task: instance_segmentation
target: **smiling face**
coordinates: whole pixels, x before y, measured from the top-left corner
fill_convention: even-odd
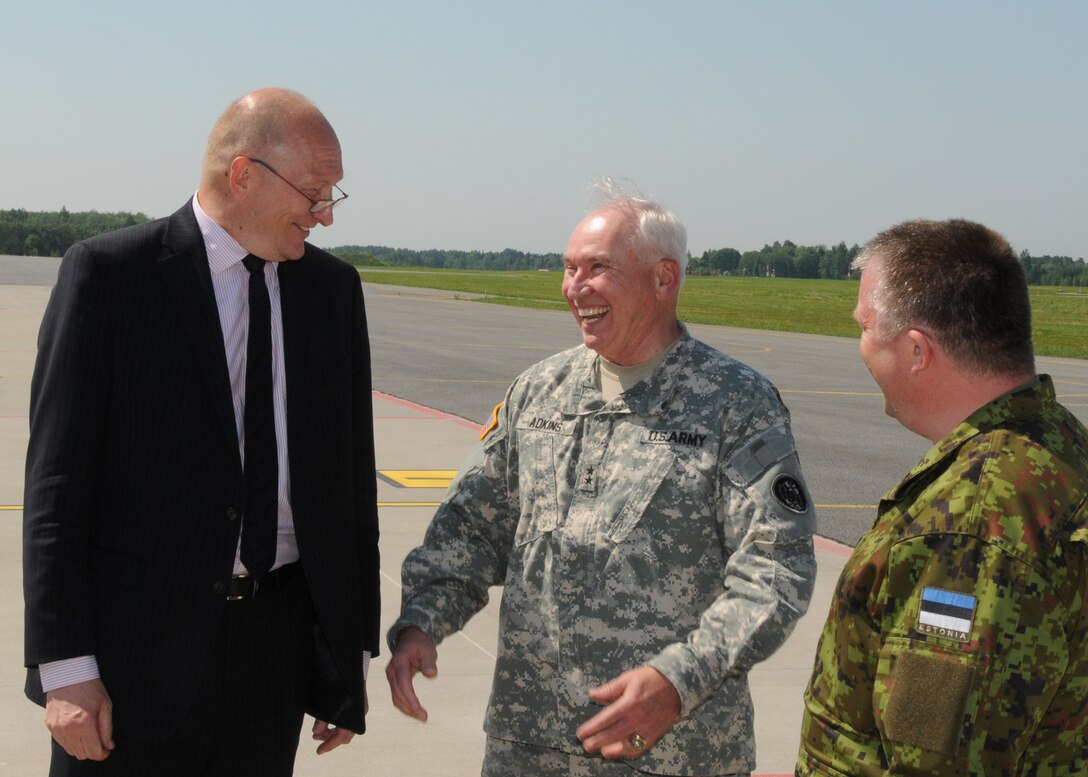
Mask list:
[[[678,267],[671,259],[660,259],[647,263],[640,260],[631,248],[630,237],[635,226],[633,216],[615,207],[605,207],[590,214],[576,227],[569,240],[564,259],[563,294],[580,327],[585,345],[617,365],[635,365],[650,359],[680,335],[675,313]]]
[[[233,165],[239,166],[239,174],[245,176],[247,193],[245,213],[239,224],[240,236],[235,237],[248,251],[269,261],[283,261],[301,258],[309,231],[318,224],[329,226],[333,223],[332,207],[316,213],[311,212],[312,200],[333,199],[332,186],[343,178],[340,147],[334,132],[323,122],[309,122],[287,134],[290,142],[261,158],[275,169],[276,173],[244,157],[235,158]]]

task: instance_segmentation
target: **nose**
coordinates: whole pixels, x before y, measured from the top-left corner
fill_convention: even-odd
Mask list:
[[[332,226],[334,220],[333,213],[333,209],[331,204],[323,209],[313,214],[319,223],[326,227]]]
[[[584,270],[578,267],[572,275],[568,275],[567,285],[567,295],[573,298],[581,295],[586,290],[586,282],[588,278],[588,273]]]

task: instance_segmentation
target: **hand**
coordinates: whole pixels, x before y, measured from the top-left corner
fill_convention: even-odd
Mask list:
[[[347,728],[333,726],[324,721],[315,720],[312,730],[312,738],[322,743],[316,748],[316,754],[321,755],[327,753],[340,746],[350,743],[355,736],[354,732]]]
[[[423,722],[427,722],[428,714],[419,701],[414,690],[413,677],[418,672],[429,678],[437,677],[437,649],[432,639],[417,627],[408,626],[398,636],[396,648],[385,670],[394,706],[402,712]]]
[[[591,700],[607,705],[604,709],[579,727],[576,733],[588,752],[600,752],[606,759],[637,758],[649,751],[670,728],[679,715],[681,707],[680,697],[674,686],[657,669],[642,665],[590,690]],[[640,752],[634,749],[627,738],[636,732],[645,740],[645,746]]]
[[[45,723],[54,738],[67,754],[79,760],[89,760],[101,761],[107,758],[115,746],[112,736],[112,702],[101,680],[95,679],[55,689],[46,694]]]
[[[349,729],[333,726],[326,722],[316,719],[312,729],[312,739],[321,742],[316,751],[319,756],[345,744],[350,743],[354,736],[354,732]],[[364,718],[369,712],[369,705],[367,688],[364,681]]]

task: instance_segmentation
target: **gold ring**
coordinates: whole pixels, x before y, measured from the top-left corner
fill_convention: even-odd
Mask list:
[[[629,744],[636,753],[641,753],[646,747],[646,741],[637,733],[632,733],[626,738]]]

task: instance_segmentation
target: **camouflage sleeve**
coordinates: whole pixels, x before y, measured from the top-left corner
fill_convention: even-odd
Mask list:
[[[484,438],[466,459],[426,532],[423,544],[409,553],[402,566],[402,604],[400,617],[388,633],[387,639],[392,650],[399,632],[409,625],[418,626],[438,644],[446,636],[460,630],[471,617],[485,606],[489,599],[488,588],[503,583],[519,512],[516,470],[509,448],[504,406],[496,411],[497,424],[488,429]]]
[[[1023,757],[1068,669],[1074,632],[1083,606],[1084,556],[1082,543],[1059,544],[1053,551],[1058,564],[1074,574],[1060,574],[1047,581],[1036,566],[994,542],[966,534],[927,534],[900,542],[892,547],[887,580],[882,591],[884,643],[879,655],[873,692],[874,712],[890,771],[924,774],[962,774],[969,764],[987,774],[1012,773]],[[1085,753],[1076,730],[1065,745],[1068,764]],[[1060,744],[1048,751],[1061,759]]]
[[[802,477],[791,434],[785,424],[776,424],[762,431],[725,461],[720,476],[719,519],[722,525],[727,562],[723,571],[723,592],[702,615],[699,627],[682,643],[669,646],[649,663],[671,680],[682,700],[681,715],[688,715],[712,693],[729,674],[743,673],[756,663],[770,656],[783,642],[806,610],[813,590],[816,568],[812,539],[815,523],[815,512]]]

